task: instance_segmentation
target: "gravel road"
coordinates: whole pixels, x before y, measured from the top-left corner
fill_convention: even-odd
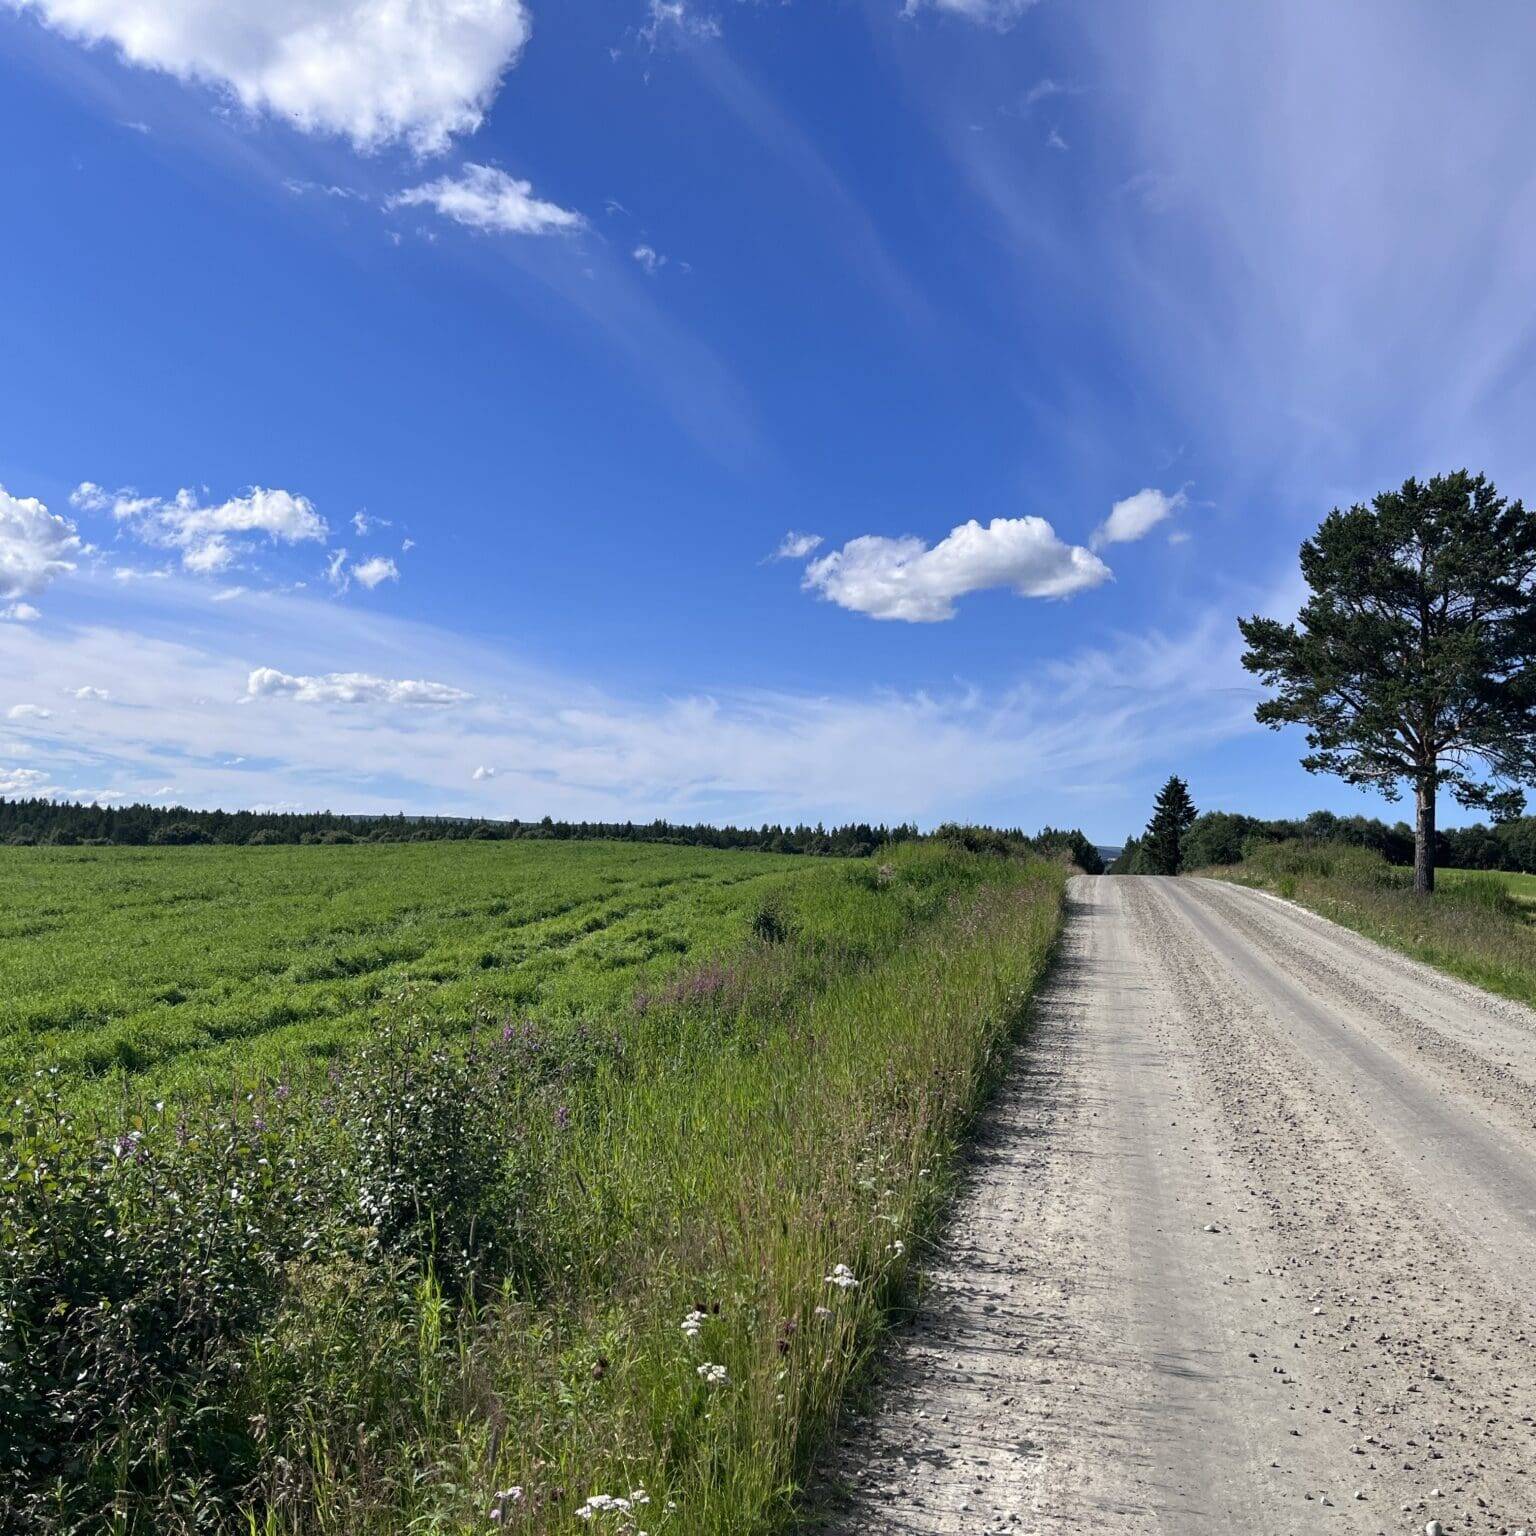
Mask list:
[[[1073,881],[1062,963],[1041,1002],[1039,1026],[984,1127],[954,1222],[930,1263],[922,1308],[891,1349],[873,1417],[853,1423],[830,1463],[824,1525],[841,1536],[881,1533],[1118,1533],[1497,1532],[1536,1531],[1536,1014],[1439,975],[1283,901],[1217,881],[1098,877]]]

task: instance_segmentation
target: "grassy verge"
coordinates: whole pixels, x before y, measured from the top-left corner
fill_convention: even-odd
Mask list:
[[[1536,932],[1532,920],[1532,881],[1527,877],[1477,871],[1440,871],[1436,895],[1427,901],[1413,895],[1410,871],[1389,864],[1377,853],[1339,845],[1286,842],[1257,847],[1238,865],[1205,869],[1197,873],[1273,891],[1373,939],[1484,988],[1536,1006]]]
[[[233,1102],[144,1106],[116,1128],[82,1121],[43,1083],[11,1120],[0,1233],[0,1512],[31,1530],[330,1532],[586,1531],[718,1536],[784,1531],[793,1521],[798,1481],[874,1343],[942,1206],[950,1159],[1005,1058],[1058,933],[1063,869],[923,848],[901,849],[888,863],[819,870],[763,910],[750,948],[677,977],[598,1028],[591,1020],[511,1021],[451,1050],[403,1023],[314,1083],[279,1084]]]

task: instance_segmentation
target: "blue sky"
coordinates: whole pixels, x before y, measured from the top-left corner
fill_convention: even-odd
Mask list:
[[[1253,727],[1254,690],[1238,664],[1237,613],[1295,611],[1297,545],[1325,511],[1420,473],[1467,464],[1530,494],[1536,191],[1525,78],[1536,22],[1521,6],[1484,6],[851,0],[405,0],[0,0],[0,360],[0,789],[215,805],[737,820],[867,817],[1079,824],[1103,841],[1138,827],[1163,776],[1185,773],[1200,804],[1274,814],[1387,806],[1298,769],[1299,741]]]

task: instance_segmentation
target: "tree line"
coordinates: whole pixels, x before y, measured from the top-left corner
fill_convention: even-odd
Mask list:
[[[679,824],[660,819],[644,822],[574,822],[545,817],[535,821],[393,815],[197,810],[182,806],[84,804],[48,799],[0,799],[0,845],[156,846],[210,844],[235,845],[318,844],[455,840],[610,840],[812,855],[866,857],[882,846],[917,838],[917,826],[853,823],[837,826],[772,824],[750,827]]]
[[[1342,816],[1320,809],[1303,818],[1259,818],[1233,812],[1213,811],[1197,814],[1179,839],[1179,863],[1186,869],[1239,863],[1255,844],[1297,840],[1358,846],[1377,852],[1394,865],[1409,867],[1415,863],[1415,828],[1402,819],[1393,823],[1361,815]],[[1519,817],[1507,821],[1436,830],[1434,861],[1437,867],[1536,873],[1536,817]],[[1131,837],[1108,872],[1145,874],[1162,872],[1145,837]]]

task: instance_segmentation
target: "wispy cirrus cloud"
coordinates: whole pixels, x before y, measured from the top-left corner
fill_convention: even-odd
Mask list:
[[[1038,0],[904,0],[901,9],[903,15],[910,17],[927,10],[1004,30],[1015,24]]]
[[[567,674],[523,665],[505,652],[426,625],[361,612],[302,595],[268,594],[227,628],[213,624],[207,587],[180,576],[138,589],[158,632],[112,623],[54,623],[47,635],[25,628],[0,651],[0,696],[63,699],[44,735],[25,734],[0,759],[63,791],[144,798],[163,791],[188,804],[614,818],[657,816],[735,821],[811,817],[1068,820],[1113,828],[1142,810],[1125,788],[1141,764],[1165,765],[1194,747],[1251,731],[1255,691],[1238,664],[1228,605],[1179,634],[1123,636],[1034,665],[1012,687],[981,689],[959,683],[947,691],[849,688],[829,693],[697,686],[668,696],[620,695]],[[112,694],[111,704],[69,698],[83,677]]]

